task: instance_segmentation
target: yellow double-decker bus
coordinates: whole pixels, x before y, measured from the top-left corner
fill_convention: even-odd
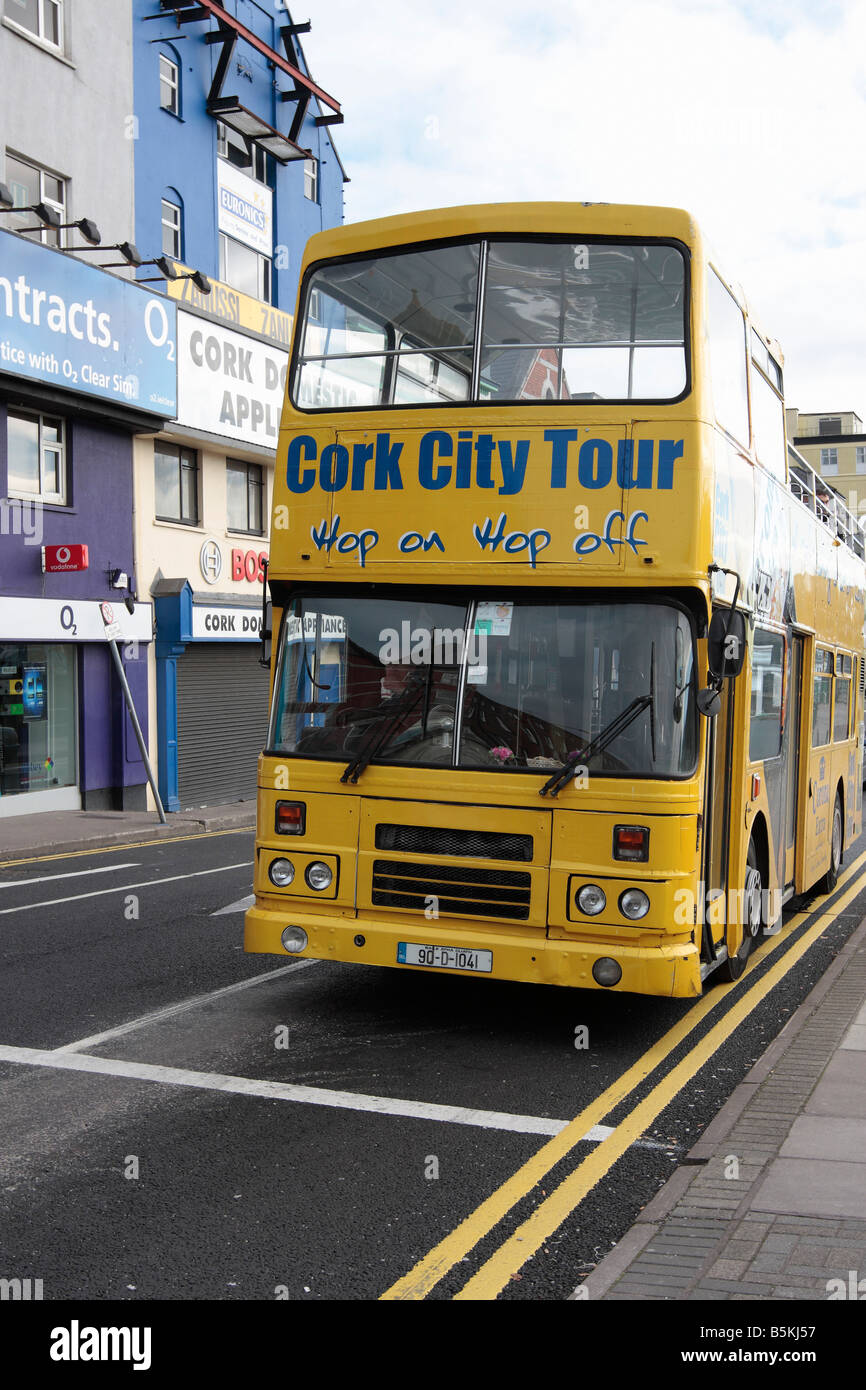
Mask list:
[[[834,886],[845,848],[861,830],[861,676],[865,583],[862,533],[841,502],[786,445],[781,355],[716,264],[689,215],[676,209],[579,204],[468,206],[368,222],[314,236],[305,253],[276,474],[269,581],[273,605],[272,703],[267,747],[260,760],[254,906],[246,915],[247,951],[681,997],[698,995],[709,975],[736,980],[757,935],[777,925],[784,900],[819,883]]]

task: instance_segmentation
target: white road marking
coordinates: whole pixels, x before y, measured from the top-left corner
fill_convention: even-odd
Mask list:
[[[45,1051],[16,1047],[0,1046],[0,1061],[119,1077],[130,1080],[144,1081],[335,1108],[529,1134],[553,1136],[566,1127],[568,1121],[404,1100],[212,1073],[193,1071],[64,1051]]]
[[[126,863],[100,867],[86,870],[19,880],[0,882],[0,888],[22,887],[44,882],[81,876],[87,876],[98,873],[114,872],[140,866],[140,862]]]
[[[553,1136],[568,1126],[569,1121],[377,1096],[278,1082],[93,1056],[66,1048],[50,1051],[0,1045],[0,1062],[105,1075],[127,1079],[285,1101],[302,1104],[461,1125],[507,1132]],[[582,1138],[598,1143],[614,1131],[611,1126],[596,1125]],[[665,1148],[654,1141],[638,1140],[632,1147]],[[300,960],[291,968],[314,963]]]
[[[219,998],[239,992],[259,984],[319,963],[316,959],[305,958],[294,961],[283,967],[266,972],[205,994],[191,997],[174,1005],[170,1005],[98,1034],[74,1041],[55,1050],[60,1053],[83,1051],[136,1030],[178,1015],[196,1007],[207,1004]]]
[[[56,899],[27,904],[13,908],[0,909],[0,915],[4,915],[81,900],[112,893],[126,892],[134,889],[186,880],[190,878],[224,872],[241,868],[252,869],[252,861],[243,861],[241,863],[141,882],[117,886],[102,890],[95,890],[87,893]]]
[[[210,914],[212,916],[219,916],[244,912],[255,904],[255,894],[251,894],[229,905]]]

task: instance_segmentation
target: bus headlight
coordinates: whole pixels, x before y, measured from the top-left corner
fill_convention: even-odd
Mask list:
[[[268,875],[272,883],[279,887],[285,887],[291,884],[296,874],[292,862],[283,858],[273,860],[268,869]]]
[[[329,888],[333,880],[333,872],[328,865],[320,861],[316,861],[308,865],[305,876],[308,886],[316,891],[323,891]]]
[[[649,909],[650,903],[648,896],[642,890],[635,888],[629,888],[620,895],[618,903],[621,914],[630,920],[637,920],[645,916]]]
[[[597,915],[603,911],[606,905],[606,896],[602,888],[594,884],[586,884],[578,891],[576,900],[579,910],[586,915],[593,916]]]

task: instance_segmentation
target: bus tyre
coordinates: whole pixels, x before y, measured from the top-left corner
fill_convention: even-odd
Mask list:
[[[829,893],[833,891],[837,884],[843,856],[843,841],[844,823],[841,794],[837,790],[833,816],[831,839],[830,864],[826,874],[819,884],[820,892]]]
[[[764,884],[755,841],[751,838],[749,844],[747,855],[743,902],[742,940],[736,954],[727,958],[719,968],[718,975],[721,982],[732,983],[739,979],[743,972],[754,941],[761,936],[763,925],[763,902]]]

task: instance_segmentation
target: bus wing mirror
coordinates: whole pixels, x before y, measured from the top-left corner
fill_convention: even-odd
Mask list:
[[[261,637],[261,651],[259,660],[261,665],[266,668],[270,666],[272,649],[273,604],[268,600],[263,610]]]
[[[707,718],[713,718],[718,715],[721,705],[721,698],[718,690],[711,688],[699,690],[697,697],[697,706],[700,713]]]
[[[744,614],[737,610],[732,611],[717,610],[713,615],[710,623],[708,635],[708,663],[710,675],[717,680],[736,677],[740,674],[744,663],[746,650],[746,627]]]

